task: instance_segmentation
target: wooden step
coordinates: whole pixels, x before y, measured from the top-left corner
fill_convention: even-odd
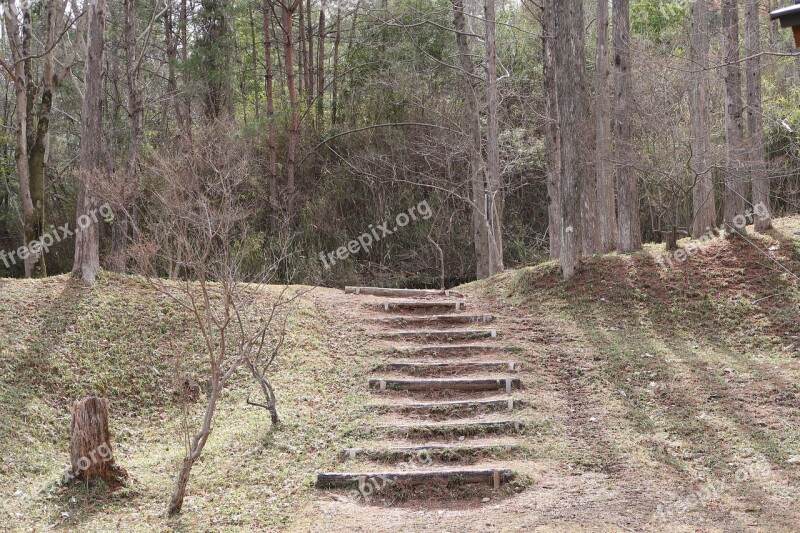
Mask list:
[[[487,324],[495,320],[492,314],[453,314],[451,315],[411,316],[410,315],[380,318],[374,319],[375,321],[383,324],[399,326],[426,326],[440,324],[444,325],[461,324]]]
[[[435,309],[440,310],[464,311],[467,305],[466,302],[456,301],[430,300],[406,300],[408,301],[384,302],[378,305],[380,309],[387,312],[394,311],[412,311],[431,310]]]
[[[458,297],[463,297],[463,295],[455,291],[448,290],[420,289],[387,288],[375,287],[364,287],[346,286],[344,290],[345,294],[368,295],[386,297],[426,297],[435,296]]]
[[[518,452],[521,448],[518,444],[504,443],[495,443],[493,444],[479,444],[453,445],[445,444],[408,446],[390,446],[375,448],[345,448],[340,451],[340,460],[345,461],[362,459],[372,461],[390,462],[413,461],[423,464],[428,464],[432,461],[449,463],[464,460],[470,458],[483,458],[500,456]]]
[[[514,472],[509,469],[449,469],[434,470],[407,470],[374,472],[344,473],[318,473],[316,485],[319,488],[345,488],[360,487],[366,484],[382,489],[387,485],[394,483],[402,483],[406,485],[414,485],[428,483],[434,481],[448,481],[452,479],[458,479],[459,483],[475,484],[480,483],[490,484],[495,488],[499,488],[501,484],[514,479]]]
[[[462,330],[454,329],[452,330],[410,330],[385,332],[379,333],[379,337],[390,339],[418,339],[439,340],[443,341],[450,340],[461,340],[491,338],[495,338],[499,335],[496,329],[470,329]]]
[[[519,363],[515,361],[459,361],[455,362],[441,361],[391,361],[376,366],[372,371],[379,372],[386,372],[395,371],[413,375],[444,374],[448,374],[479,371],[502,371],[517,372],[520,367]]]
[[[406,402],[379,403],[371,404],[370,407],[377,412],[391,412],[405,414],[425,414],[430,417],[438,414],[450,416],[467,415],[474,415],[478,412],[512,411],[524,407],[523,400],[506,397],[496,398],[441,401]]]
[[[391,390],[414,391],[439,391],[443,390],[466,391],[479,391],[502,390],[509,392],[520,387],[521,383],[519,378],[505,377],[493,377],[489,378],[424,378],[411,379],[395,378],[373,378],[369,380],[369,388],[381,391]]]
[[[399,357],[450,357],[467,356],[485,353],[490,353],[507,351],[506,347],[483,344],[453,344],[451,345],[429,345],[405,347],[395,347],[389,354]]]
[[[442,436],[450,438],[489,434],[513,434],[522,431],[526,425],[521,420],[474,420],[412,423],[408,424],[379,424],[367,429],[367,433],[398,436],[416,439],[422,438],[429,439],[433,436]]]

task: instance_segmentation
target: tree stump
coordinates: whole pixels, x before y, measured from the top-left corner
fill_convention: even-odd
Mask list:
[[[667,233],[666,242],[666,251],[676,251],[678,248],[677,242],[678,236],[677,227],[673,226],[671,232]]]
[[[71,442],[70,446],[71,466],[69,476],[71,480],[91,481],[99,478],[111,487],[121,485],[127,477],[125,470],[116,464],[113,457],[108,426],[108,399],[92,396],[76,402],[73,407],[71,421]]]

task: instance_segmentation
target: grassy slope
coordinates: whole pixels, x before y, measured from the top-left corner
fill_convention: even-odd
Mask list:
[[[365,418],[363,375],[374,359],[359,342],[354,325],[342,322],[328,304],[306,299],[292,324],[290,344],[274,375],[286,424],[273,434],[266,413],[243,405],[248,392],[254,390],[243,373],[230,387],[202,462],[196,466],[182,518],[168,520],[162,514],[181,453],[177,407],[172,403],[173,355],[199,353],[197,338],[187,317],[142,282],[110,275],[89,291],[63,277],[40,281],[0,281],[0,518],[5,528],[28,529],[54,523],[65,530],[268,530],[291,523],[295,509],[314,509],[315,493],[309,489],[315,470],[333,467],[335,450]],[[642,517],[648,517],[659,500],[675,510],[679,501],[702,512],[721,509],[742,525],[752,513],[785,524],[792,523],[799,476],[788,459],[800,452],[800,364],[799,291],[788,275],[749,244],[719,240],[672,271],[663,271],[653,262],[654,246],[635,256],[609,256],[591,260],[574,282],[559,282],[556,265],[550,263],[511,272],[465,287],[470,292],[493,296],[501,306],[513,306],[518,319],[547,323],[551,336],[524,340],[542,348],[530,353],[535,375],[541,372],[542,416],[549,415],[566,445],[539,450],[544,460],[610,474],[609,486],[624,464],[632,490],[647,489]],[[113,494],[53,490],[52,483],[67,462],[69,407],[73,400],[91,392],[112,398],[112,426],[118,459],[135,480],[130,489]],[[778,221],[779,232],[756,240],[761,249],[779,245],[773,255],[797,274],[800,269],[795,231],[800,231],[800,217]],[[716,483],[721,497],[711,503],[690,498],[703,481]],[[584,435],[586,407],[603,423],[601,431]],[[650,494],[655,486],[679,487],[673,494]],[[737,470],[754,473],[747,482],[735,482]],[[534,485],[519,501],[540,496]],[[520,515],[534,521],[536,505]],[[570,404],[549,403],[558,393]],[[547,391],[548,381],[569,389]],[[399,529],[407,517],[396,513]],[[514,335],[526,335],[522,324]]]
[[[273,433],[266,410],[245,406],[246,395],[258,391],[243,371],[231,384],[218,413],[215,428],[201,460],[194,469],[182,518],[167,520],[163,512],[183,450],[179,433],[179,409],[172,397],[175,354],[186,354],[189,368],[201,382],[202,352],[190,318],[142,281],[109,275],[90,291],[64,277],[38,281],[0,280],[0,472],[0,520],[3,529],[21,530],[50,525],[86,531],[143,530],[268,529],[287,522],[293,508],[309,497],[314,471],[334,463],[334,442],[357,423],[361,403],[354,378],[363,372],[357,359],[349,356],[359,349],[346,326],[337,324],[310,298],[305,299],[291,321],[286,353],[277,362],[274,377],[284,423]],[[117,459],[135,479],[129,488],[110,495],[81,488],[59,489],[52,483],[68,465],[69,408],[74,400],[91,393],[111,398],[111,427]]]
[[[750,236],[752,243],[715,239],[684,263],[667,270],[653,260],[665,250],[655,244],[632,256],[612,255],[589,260],[574,281],[560,282],[557,264],[550,263],[506,273],[493,279],[468,285],[464,289],[491,296],[562,326],[569,348],[553,354],[542,353],[560,362],[542,362],[542,367],[562,366],[584,398],[578,404],[602,403],[610,415],[599,433],[602,451],[590,450],[582,457],[568,457],[588,450],[568,449],[559,460],[576,461],[598,471],[612,472],[622,464],[633,467],[642,490],[656,479],[680,488],[654,496],[669,511],[665,519],[682,521],[686,512],[720,512],[716,520],[742,524],[754,519],[777,528],[796,523],[800,473],[791,459],[800,452],[800,286],[800,216],[776,221],[776,230],[767,236]],[[713,485],[720,497],[697,497],[697,492]],[[769,256],[793,272],[788,273]]]

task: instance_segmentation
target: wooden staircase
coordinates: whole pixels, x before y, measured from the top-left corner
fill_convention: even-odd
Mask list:
[[[379,423],[359,429],[358,433],[365,441],[362,446],[340,449],[341,472],[318,473],[317,488],[348,489],[373,493],[395,484],[413,492],[413,486],[434,484],[439,486],[482,485],[489,490],[497,490],[515,479],[515,472],[502,461],[522,453],[517,438],[525,429],[525,421],[517,416],[524,403],[514,394],[523,387],[518,374],[521,364],[498,342],[499,332],[490,326],[495,318],[489,314],[469,312],[461,294],[449,291],[346,287],[345,293],[388,299],[367,305],[377,313],[383,313],[370,322],[383,328],[374,336],[400,344],[388,350],[388,360],[376,366],[365,384],[373,393],[375,400],[369,407],[379,418]]]

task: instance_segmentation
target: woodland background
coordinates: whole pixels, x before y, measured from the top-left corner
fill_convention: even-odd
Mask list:
[[[105,4],[98,134],[95,193],[115,208],[114,222],[100,224],[100,262],[105,269],[130,270],[126,244],[137,240],[136,223],[158,216],[155,201],[172,177],[198,162],[179,156],[212,145],[244,179],[235,190],[246,210],[247,237],[238,243],[247,259],[243,268],[257,271],[264,264],[279,264],[278,277],[288,282],[337,284],[353,282],[427,286],[438,284],[441,248],[449,285],[496,272],[480,264],[475,221],[475,165],[485,167],[481,187],[499,194],[500,264],[509,267],[547,259],[549,246],[547,126],[554,124],[548,112],[543,4],[537,1],[407,0],[299,0],[291,4],[268,0],[123,0]],[[74,222],[78,205],[87,82],[99,78],[89,69],[86,10],[102,1],[42,0],[29,3],[5,2],[0,51],[6,75],[0,79],[0,249],[13,251],[51,227]],[[726,156],[724,79],[727,67],[721,4],[707,2],[708,68],[699,68],[691,53],[693,3],[686,1],[634,0],[629,3],[631,83],[626,105],[634,147],[621,159],[599,155],[583,164],[624,166],[636,176],[642,240],[660,242],[673,227],[690,235],[694,218],[692,194],[698,174],[693,168],[692,94],[699,71],[708,75],[708,168],[718,197],[716,219],[721,220],[724,181],[731,162]],[[763,147],[773,216],[799,211],[800,62],[788,33],[767,19],[776,2],[750,2],[740,7],[741,65],[757,54],[762,94]],[[597,75],[614,67],[613,43],[598,55],[598,13],[610,5],[583,1],[586,120],[596,122],[603,94],[614,110],[619,98],[607,76],[605,92]],[[435,216],[414,223],[328,272],[318,257],[426,199]],[[71,271],[75,240],[64,240],[26,273],[34,277]],[[33,211],[26,212],[18,162],[20,122],[26,123],[25,144]],[[745,10],[755,6],[758,17],[757,41],[745,40]],[[26,276],[23,263],[0,265],[0,277]],[[161,265],[165,275],[180,275],[168,259]]]

